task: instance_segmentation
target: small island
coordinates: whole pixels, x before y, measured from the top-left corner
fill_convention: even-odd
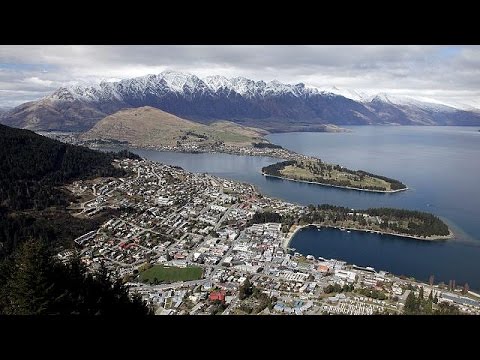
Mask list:
[[[339,165],[329,164],[315,158],[308,158],[304,159],[298,159],[279,162],[262,168],[262,175],[280,178],[288,180],[311,183],[326,186],[330,186],[355,190],[388,193],[393,193],[409,189],[406,185],[397,180],[377,175],[372,174],[362,170],[351,170]]]

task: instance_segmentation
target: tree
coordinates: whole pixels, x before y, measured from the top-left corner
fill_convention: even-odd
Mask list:
[[[49,270],[51,267],[51,262],[44,243],[34,240],[23,243],[14,257],[13,265],[13,269],[10,277],[5,285],[4,290],[8,295],[2,309],[5,314],[23,315],[32,314],[36,315],[47,313],[54,298],[52,294],[54,285],[49,278]]]
[[[436,315],[459,315],[460,313],[458,307],[453,304],[449,304],[444,302],[438,304],[437,309],[434,313]]]
[[[418,309],[417,306],[417,302],[414,294],[412,290],[408,295],[406,299],[404,308],[405,314],[414,314],[416,313]]]
[[[333,292],[334,291],[334,287],[330,284],[328,285],[323,289],[326,294],[329,294]]]
[[[55,260],[45,244],[39,240],[30,240],[21,245],[10,260],[3,264],[0,269],[8,265],[9,270],[2,274],[2,282],[0,282],[0,314],[44,315],[49,314],[72,315],[76,314],[85,315],[143,315],[152,314],[152,310],[146,306],[139,295],[130,296],[128,290],[120,279],[112,280],[105,265],[101,265],[99,272],[94,274],[88,273],[77,255],[66,265]]]
[[[248,276],[246,279],[240,287],[239,290],[239,299],[242,300],[246,299],[247,298],[252,295],[253,291],[252,285]]]
[[[466,284],[464,285],[462,293],[465,294],[467,294],[469,291],[469,285],[468,283],[464,283]]]
[[[423,312],[428,315],[432,314],[432,300],[428,299],[424,304]]]

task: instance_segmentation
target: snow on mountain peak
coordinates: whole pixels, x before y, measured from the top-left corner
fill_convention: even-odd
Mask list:
[[[159,74],[160,77],[165,80],[170,89],[174,90],[174,91],[179,93],[183,93],[185,88],[186,87],[192,90],[198,86],[205,83],[196,76],[188,73],[183,73],[175,71],[165,71]]]
[[[317,93],[318,89],[306,87],[304,83],[292,84],[286,84],[277,80],[273,80],[269,82],[261,81],[256,81],[243,77],[238,77],[228,78],[218,75],[208,76],[202,80],[195,75],[176,71],[166,70],[157,75],[150,75],[129,79],[125,79],[118,82],[109,82],[103,81],[99,84],[92,86],[77,86],[59,89],[48,98],[59,100],[71,100],[96,101],[111,99],[121,101],[126,92],[130,94],[134,93],[138,96],[143,96],[147,93],[155,93],[159,94],[165,91],[169,91],[182,94],[186,91],[191,92],[198,91],[216,93],[220,90],[223,89],[229,92],[234,92],[245,97],[259,97],[289,94],[298,97],[306,94]]]
[[[222,88],[229,88],[231,84],[230,85],[230,80],[223,76],[219,75],[212,75],[214,76],[209,76],[204,79],[205,84],[208,86],[215,92]]]
[[[389,97],[386,93],[379,93],[371,100],[374,101],[378,101],[390,103],[394,103]]]
[[[302,83],[292,84],[286,84],[276,80],[268,81],[256,81],[242,77],[229,78],[219,75],[206,76],[203,80],[192,74],[168,70],[156,75],[152,74],[130,79],[126,79],[116,82],[104,81],[92,86],[78,85],[67,87],[62,87],[46,98],[57,100],[63,100],[67,101],[80,100],[90,102],[106,101],[110,100],[121,101],[132,97],[141,98],[148,95],[161,96],[169,92],[191,96],[194,92],[209,93],[213,96],[220,96],[219,91],[233,92],[247,98],[284,95],[300,97],[321,93],[327,96],[342,96],[349,99],[367,104],[373,101],[378,101],[396,105],[421,107],[425,109],[446,111],[467,107],[419,97],[403,96],[361,90],[347,89],[335,86],[314,88],[306,86]]]
[[[366,102],[370,101],[374,98],[376,94],[358,90],[341,88],[336,86],[326,87],[320,88],[323,93],[329,93],[342,96],[352,100],[362,102]]]

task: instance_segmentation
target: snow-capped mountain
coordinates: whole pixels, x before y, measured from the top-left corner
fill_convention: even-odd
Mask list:
[[[86,131],[102,118],[121,109],[151,106],[190,120],[205,122],[222,119],[275,131],[311,130],[322,124],[401,124],[480,125],[480,112],[467,111],[431,102],[388,94],[374,94],[357,90],[347,90],[334,87],[321,89],[306,86],[302,83],[287,84],[274,80],[269,82],[252,80],[242,77],[227,78],[223,76],[213,75],[203,79],[191,74],[172,71],[166,71],[156,75],[150,75],[113,82],[102,82],[94,86],[82,86],[62,87],[46,98],[23,104],[3,114],[0,120],[7,125],[38,130],[71,130]]]
[[[369,102],[375,97],[376,93],[368,92],[362,90],[350,89],[340,88],[336,86],[331,86],[329,87],[323,87],[319,89],[324,93],[329,93],[342,96],[359,102]]]
[[[168,92],[174,93],[185,96],[189,94],[202,94],[210,96],[227,93],[235,93],[247,98],[253,98],[288,94],[296,97],[300,97],[309,94],[316,94],[320,92],[315,88],[308,88],[302,83],[294,85],[281,83],[275,80],[267,83],[263,81],[255,81],[242,77],[228,78],[217,75],[207,77],[203,80],[194,75],[172,71],[166,71],[156,75],[151,75],[114,82],[102,82],[95,86],[77,86],[68,88],[62,87],[46,98],[57,100],[77,100],[90,102],[127,100],[131,97],[154,95],[161,96]]]
[[[374,98],[389,103],[399,105],[407,105],[416,106],[432,110],[445,111],[449,109],[452,111],[458,110],[475,111],[480,112],[480,100],[472,105],[450,100],[447,102],[432,98],[421,96],[396,95],[383,92],[378,92],[354,89],[348,89],[335,86],[331,86],[329,87],[324,87],[320,88],[323,93],[331,93],[345,97],[359,102],[366,103],[371,102]]]

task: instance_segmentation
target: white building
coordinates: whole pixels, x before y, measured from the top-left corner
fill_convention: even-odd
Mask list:
[[[335,270],[335,276],[339,278],[348,282],[355,282],[356,278],[356,273],[351,271],[343,270]]]

